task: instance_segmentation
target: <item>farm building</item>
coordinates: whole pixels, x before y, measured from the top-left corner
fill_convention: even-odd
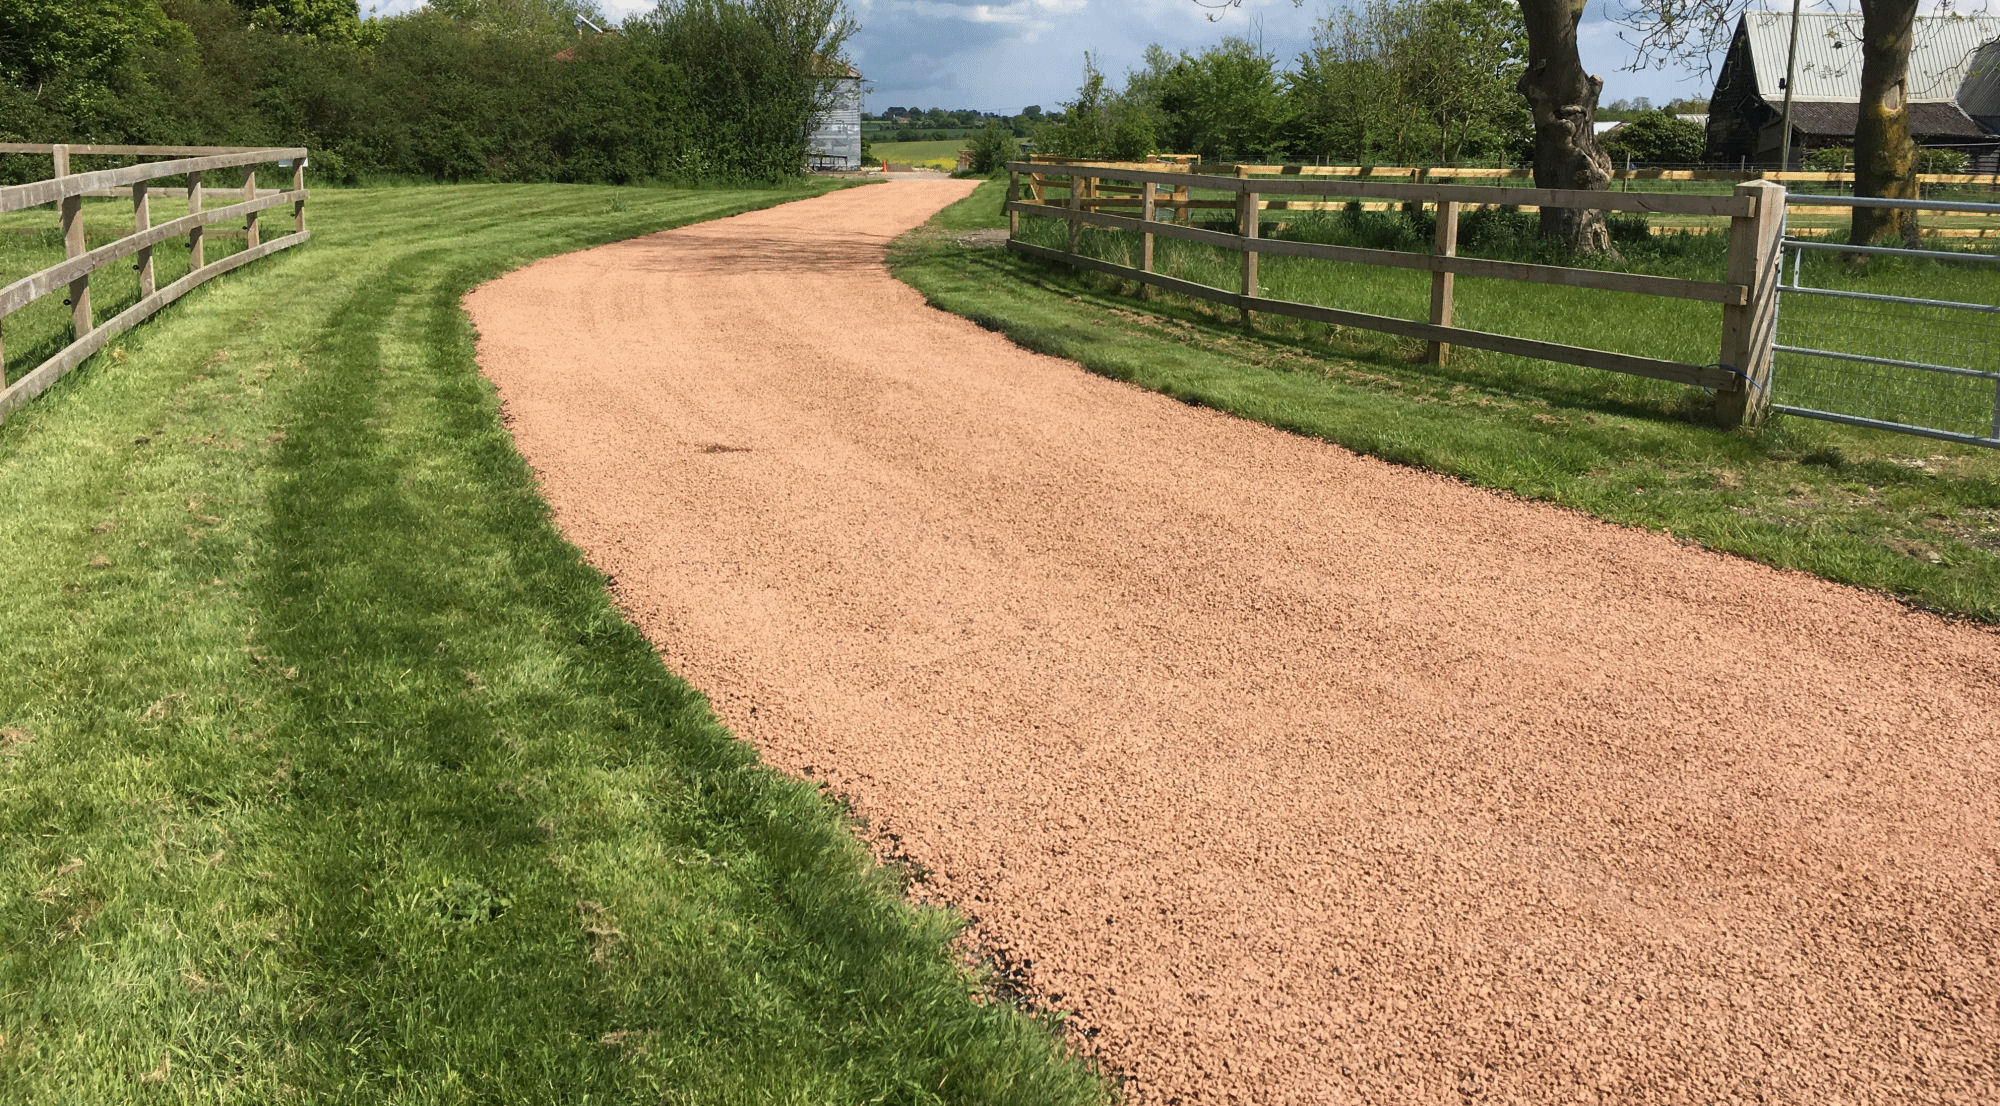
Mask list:
[[[836,94],[831,108],[814,120],[809,140],[811,168],[817,170],[858,168],[861,163],[861,132],[862,76],[851,67],[842,65],[839,73],[826,78],[836,86]]]
[[[2000,17],[1988,15],[1949,15],[1917,19],[1906,87],[1911,131],[1919,146],[1958,148],[1972,157],[1975,171],[1993,171],[2000,160],[2000,63]],[[1741,18],[1709,106],[1707,156],[1713,162],[1775,166],[1780,162],[1782,118],[1791,16],[1782,12],[1748,12]],[[1861,66],[1859,14],[1812,13],[1800,15],[1791,138],[1793,165],[1814,148],[1852,146],[1857,122]]]

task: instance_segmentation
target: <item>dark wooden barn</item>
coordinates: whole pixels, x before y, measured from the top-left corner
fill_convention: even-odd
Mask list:
[[[2000,16],[1949,15],[1918,19],[1907,84],[1911,130],[1920,146],[1960,149],[1973,159],[1975,173],[2000,170],[2000,49]],[[1790,31],[1789,12],[1749,12],[1741,18],[1709,106],[1707,156],[1711,162],[1773,168],[1779,164],[1784,139],[1781,124]],[[1859,15],[1814,13],[1801,15],[1790,138],[1794,167],[1813,149],[1852,146],[1857,119],[1861,62]]]

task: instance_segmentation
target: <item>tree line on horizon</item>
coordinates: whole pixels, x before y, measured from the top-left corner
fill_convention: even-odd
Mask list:
[[[1508,0],[1368,0],[1330,13],[1316,24],[1310,46],[1289,65],[1245,39],[1231,37],[1202,50],[1171,53],[1156,45],[1147,49],[1142,67],[1128,74],[1122,88],[1112,88],[1087,54],[1077,97],[1033,131],[1036,151],[1062,156],[1135,159],[1162,152],[1198,155],[1203,159],[1429,166],[1527,164],[1535,154],[1531,110],[1518,89],[1529,62],[1526,27],[1520,7]],[[1655,109],[1647,101],[1626,101],[1606,113],[1632,123],[1628,137],[1609,152],[1621,163],[1686,165],[1702,158],[1703,128],[1672,113],[1691,109],[1686,101]]]
[[[0,5],[0,141],[176,145],[300,145],[311,149],[315,178],[341,183],[388,177],[457,181],[769,180],[802,172],[812,121],[830,104],[834,89],[825,76],[855,28],[840,0],[668,0],[611,28],[589,0],[432,0],[408,14],[362,20],[355,0],[8,0]],[[0,173],[33,173],[20,158]]]
[[[1521,16],[1526,63],[1515,86],[1532,113],[1534,178],[1538,188],[1600,190],[1609,186],[1612,162],[1593,130],[1604,82],[1582,64],[1578,32],[1589,0],[1504,0]],[[1858,117],[1852,161],[1855,195],[1910,200],[1918,195],[1919,153],[1910,129],[1908,75],[1919,0],[1858,0],[1861,16]],[[1706,63],[1729,41],[1745,12],[1762,7],[1761,0],[1627,0],[1613,14],[1635,37],[1620,36],[1633,50],[1632,69],[1674,61]],[[1609,234],[1603,211],[1544,205],[1540,213],[1541,233],[1579,252],[1609,249]],[[1919,225],[1915,210],[1856,206],[1848,238],[1856,244],[1919,243]],[[1206,8],[1239,8],[1244,0],[1190,0]]]

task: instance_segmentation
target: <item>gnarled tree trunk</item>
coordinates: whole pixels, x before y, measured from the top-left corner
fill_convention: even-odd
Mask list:
[[[1864,0],[1859,112],[1855,141],[1855,193],[1859,196],[1917,198],[1916,149],[1910,133],[1907,106],[1907,74],[1918,0]],[[1849,241],[1856,244],[1918,244],[1918,224],[1915,211],[1881,208],[1855,207]]]
[[[1605,190],[1611,177],[1611,163],[1594,138],[1593,122],[1603,81],[1585,71],[1578,52],[1577,31],[1586,0],[1520,0],[1529,42],[1528,66],[1517,85],[1531,107],[1534,125],[1534,177],[1537,188]],[[1605,251],[1611,246],[1602,211],[1544,207],[1540,214],[1542,235],[1560,239],[1576,251]]]

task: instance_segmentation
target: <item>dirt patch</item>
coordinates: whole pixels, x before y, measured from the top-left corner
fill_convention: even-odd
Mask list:
[[[473,293],[481,356],[566,533],[615,579],[618,599],[731,725],[786,771],[810,767],[925,874],[917,889],[966,909],[1012,984],[1070,1011],[1077,1039],[1124,1074],[1138,1103],[1989,1101],[2000,1092],[2000,638],[1859,593],[1373,460],[1096,377],[930,308],[882,267],[886,242],[972,186],[908,182],[860,189],[541,262]]]

